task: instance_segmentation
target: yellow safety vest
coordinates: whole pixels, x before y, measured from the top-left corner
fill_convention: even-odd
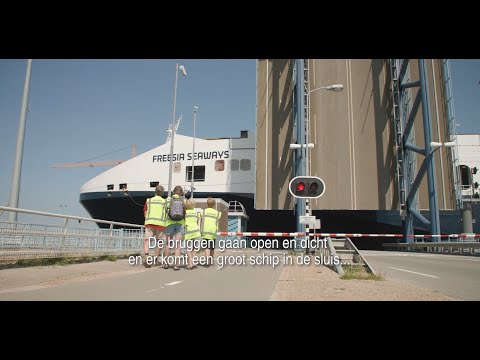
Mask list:
[[[154,225],[165,226],[165,200],[160,196],[156,196],[147,199],[147,210],[145,214],[145,225]]]
[[[218,230],[218,222],[221,216],[220,212],[212,208],[202,209],[202,216],[201,233],[203,238],[208,239],[216,239],[216,233]]]
[[[200,238],[201,236],[199,229],[198,223],[199,215],[196,211],[195,209],[187,209],[186,211],[185,222],[186,230],[184,239],[187,240]]]

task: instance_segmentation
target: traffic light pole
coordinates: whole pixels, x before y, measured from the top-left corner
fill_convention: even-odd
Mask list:
[[[296,77],[295,96],[294,101],[295,105],[296,127],[296,143],[303,145],[305,142],[305,108],[303,100],[305,95],[304,82],[304,63],[303,59],[296,59],[295,67],[296,73]],[[304,154],[307,150],[307,148],[302,146],[295,151],[295,161],[294,176],[302,176],[306,175],[305,172],[306,164]],[[306,209],[305,204],[305,199],[301,198],[296,198],[296,205],[295,209],[296,225],[297,232],[305,232],[305,225],[300,223],[300,216],[304,214]],[[295,250],[300,250],[300,239],[297,237],[296,242]]]
[[[473,233],[473,227],[472,206],[472,202],[470,201],[465,201],[463,202],[462,215],[462,229],[463,233]]]

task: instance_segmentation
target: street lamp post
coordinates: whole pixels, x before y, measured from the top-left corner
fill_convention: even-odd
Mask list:
[[[198,106],[194,106],[193,109],[193,135],[192,154],[192,162],[191,181],[191,199],[195,198],[194,197],[194,168],[195,148],[196,128],[196,115],[198,108]]]
[[[310,112],[310,94],[315,91],[323,89],[337,92],[343,90],[343,85],[339,84],[330,85],[317,88],[310,90],[305,89],[304,68],[304,59],[297,59],[295,62],[295,79],[296,87],[295,91],[296,113],[296,133],[297,144],[292,144],[290,147],[297,150],[295,158],[295,176],[300,176],[304,175],[309,176],[309,149],[313,146],[309,142],[309,125],[310,113],[305,113],[306,102]],[[304,227],[300,222],[300,216],[307,212],[307,203],[308,199],[304,198],[299,198],[296,203],[295,208],[296,224],[297,232],[303,232]],[[309,207],[308,208],[308,214],[312,213]],[[299,239],[297,238],[297,242],[295,246],[297,248]],[[305,148],[305,153],[301,152]]]
[[[343,84],[334,84],[316,88],[308,91],[307,95],[308,111],[307,115],[306,113],[308,126],[305,126],[305,144],[302,145],[305,149],[305,172],[306,176],[310,176],[310,153],[310,149],[314,147],[315,144],[309,143],[310,135],[310,117],[310,95],[314,92],[320,90],[325,90],[329,91],[338,92],[342,91],[344,87]],[[311,216],[312,212],[311,206],[309,198],[305,198],[305,205],[306,215]],[[306,228],[306,232],[308,238],[309,235],[310,227],[307,223]]]
[[[309,175],[309,165],[308,167],[309,162],[310,152],[309,148],[314,148],[313,144],[309,144],[310,129],[306,127],[305,139],[306,137],[306,144],[308,144],[308,146],[305,150],[305,159],[306,159],[305,163],[306,167],[305,173],[308,177]],[[344,87],[343,84],[335,84],[331,85],[320,87],[313,89],[308,92],[308,97],[312,93],[318,90],[326,90],[335,92],[339,92],[343,90]],[[308,118],[310,119],[310,114],[308,114]],[[310,111],[310,106],[309,109]]]
[[[168,193],[169,198],[171,195],[172,178],[173,162],[174,139],[175,131],[176,108],[176,101],[177,87],[178,73],[179,69],[181,71],[183,76],[186,76],[187,74],[184,66],[177,63],[176,66],[176,70],[174,90],[173,107],[173,116],[171,128],[172,134],[171,132],[171,137],[169,165],[169,170]]]
[[[313,92],[324,89],[325,90],[337,92],[342,91],[344,87],[342,84],[336,84],[320,87],[306,91],[305,87],[303,60],[297,60],[296,65],[296,78],[297,86],[296,95],[298,107],[297,110],[297,140],[300,144],[291,144],[289,148],[298,150],[296,158],[299,161],[298,166],[295,170],[295,176],[303,175],[310,176],[309,161],[309,150],[315,146],[309,142],[310,133],[310,96]],[[297,199],[296,208],[296,216],[297,232],[303,232],[304,227],[300,223],[300,217],[305,212],[308,216],[312,213],[308,202],[308,198],[303,199]],[[307,102],[309,113],[305,114],[305,108]],[[305,149],[305,156],[302,156],[302,150]]]
[[[21,109],[19,121],[14,167],[12,177],[10,198],[9,203],[9,207],[17,208],[19,200],[21,177],[25,133],[26,125],[26,114],[28,110],[28,101],[31,71],[32,59],[28,59],[27,64],[26,77],[24,85]],[[8,222],[16,224],[18,212],[10,211],[8,215]]]
[[[411,151],[416,152],[425,156],[425,158],[417,172],[416,176],[410,187],[406,202],[408,210],[414,216],[421,222],[426,225],[430,225],[432,235],[436,235],[440,234],[439,210],[437,206],[430,206],[430,222],[418,211],[414,207],[409,204],[414,204],[414,199],[424,176],[433,160],[435,152],[442,147],[454,147],[456,142],[448,142],[444,143],[436,142],[427,142],[424,149],[407,142],[404,147]],[[437,202],[436,191],[429,193],[429,199],[431,204],[436,204]],[[413,241],[410,236],[407,236],[407,242]]]
[[[464,202],[461,212],[462,212],[461,216],[462,222],[462,232],[466,234],[473,233],[472,202]],[[431,141],[430,144],[430,156],[433,156],[433,153],[442,147],[455,147],[457,144],[453,141],[448,142],[444,143]]]

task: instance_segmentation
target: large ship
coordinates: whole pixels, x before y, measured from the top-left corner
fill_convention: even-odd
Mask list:
[[[178,185],[183,187],[187,198],[192,195],[192,172],[193,174],[193,199],[210,197],[221,198],[226,202],[239,201],[247,211],[253,209],[255,181],[255,139],[253,133],[246,130],[241,132],[240,137],[232,138],[210,138],[206,139],[190,137],[175,133],[173,137],[173,153],[171,157],[172,132],[169,128],[166,142],[161,145],[113,167],[88,181],[81,187],[80,202],[93,218],[136,224],[143,224],[144,220],[143,208],[146,198],[153,196],[156,185],[162,185],[165,190],[164,197],[167,196],[169,182],[170,160],[172,158],[172,174],[171,189]]]

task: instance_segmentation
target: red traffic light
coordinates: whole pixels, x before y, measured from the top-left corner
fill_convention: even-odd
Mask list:
[[[303,182],[298,182],[296,186],[296,190],[299,191],[303,192],[305,189],[305,183]]]
[[[289,186],[289,191],[291,195],[297,198],[309,198],[313,199],[322,196],[325,190],[325,184],[322,179],[312,176],[297,176],[290,181]]]

